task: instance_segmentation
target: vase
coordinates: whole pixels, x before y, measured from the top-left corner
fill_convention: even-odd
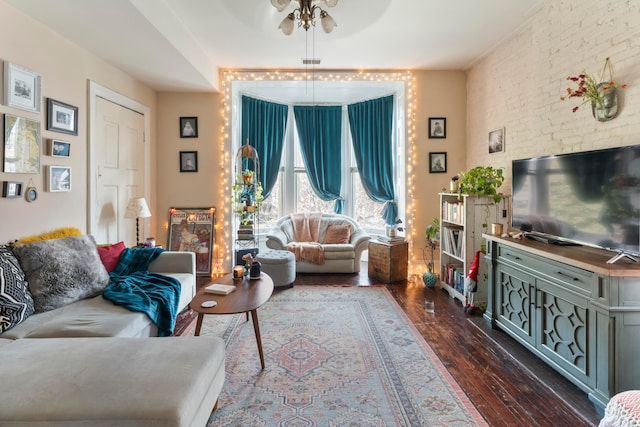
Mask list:
[[[257,261],[253,261],[251,265],[250,271],[249,275],[250,279],[256,279],[260,278],[261,274],[261,263]]]
[[[602,90],[604,86],[609,84],[604,82],[597,85],[598,90],[602,95],[603,99],[602,103],[592,103],[592,113],[594,118],[598,121],[609,121],[616,117],[618,112],[618,105],[617,92],[615,87],[609,87],[606,91]]]
[[[422,278],[424,283],[427,287],[431,288],[435,287],[438,278],[436,274],[430,271],[428,271],[423,274]]]

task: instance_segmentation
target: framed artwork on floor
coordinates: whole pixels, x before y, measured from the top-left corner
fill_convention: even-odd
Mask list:
[[[430,139],[438,139],[438,138],[442,139],[446,138],[446,118],[439,117],[437,118],[429,118],[429,131],[428,129]]]
[[[180,138],[198,138],[198,123],[197,125],[198,117],[180,117]]]
[[[429,152],[429,173],[446,173],[447,169],[447,164],[446,160],[447,152]]]
[[[17,108],[32,112],[40,113],[41,109],[41,76],[35,72],[19,66],[15,64],[5,61],[4,64],[4,96],[5,104],[9,107]]]
[[[194,252],[196,255],[196,274],[202,276],[210,276],[212,269],[212,258],[213,244],[215,240],[214,232],[215,220],[215,207],[203,208],[175,208],[171,207],[169,211],[169,220],[167,250],[174,251],[183,251]]]

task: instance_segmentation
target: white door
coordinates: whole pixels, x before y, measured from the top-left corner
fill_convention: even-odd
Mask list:
[[[93,151],[94,155],[96,191],[92,222],[95,226],[94,236],[97,243],[116,243],[123,240],[128,248],[136,245],[136,219],[125,219],[124,215],[128,200],[132,197],[145,197],[145,157],[144,136],[145,122],[144,115],[97,96],[95,103]],[[146,219],[140,219],[140,239],[143,240]]]

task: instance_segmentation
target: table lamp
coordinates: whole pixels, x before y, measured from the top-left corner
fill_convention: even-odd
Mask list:
[[[131,219],[136,218],[136,246],[140,246],[139,233],[139,218],[144,218],[151,217],[151,213],[146,202],[145,198],[131,198],[128,203],[124,216],[126,218]]]

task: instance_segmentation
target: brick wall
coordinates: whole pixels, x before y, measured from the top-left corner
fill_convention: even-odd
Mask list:
[[[640,2],[636,0],[550,0],[532,19],[486,57],[478,61],[467,73],[467,169],[480,165],[503,167],[507,178],[501,190],[510,194],[512,159],[628,145],[640,144]],[[590,105],[583,105],[575,114],[570,110],[581,102],[577,99],[559,100],[570,85],[567,76],[575,76],[584,70],[595,76],[600,76],[606,57],[610,57],[616,82],[629,84],[628,88],[619,90],[618,95],[620,109],[617,117],[609,122],[598,122],[592,117]],[[488,154],[488,132],[505,127],[505,152]]]

